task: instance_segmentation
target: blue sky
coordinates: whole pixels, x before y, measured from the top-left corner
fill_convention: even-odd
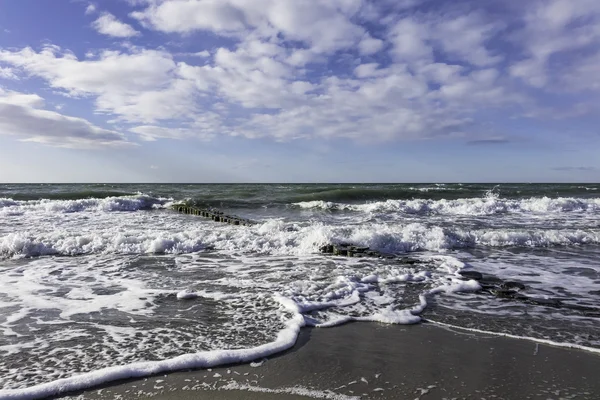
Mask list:
[[[345,182],[600,181],[600,2],[596,0],[368,0],[70,0],[18,0],[0,4],[0,182]]]

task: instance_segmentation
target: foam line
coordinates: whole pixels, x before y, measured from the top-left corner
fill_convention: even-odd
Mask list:
[[[600,348],[596,348],[584,346],[576,344],[560,342],[556,342],[546,339],[535,338],[526,336],[520,336],[506,333],[489,331],[474,328],[470,328],[453,325],[428,319],[423,321],[444,327],[478,333],[504,337],[521,340],[525,340],[557,347],[575,349],[586,351],[600,355]]]
[[[292,347],[296,342],[300,328],[304,326],[304,318],[299,314],[295,314],[286,324],[286,328],[280,331],[275,341],[248,349],[224,350],[217,350],[186,354],[170,359],[158,361],[139,362],[121,366],[110,367],[22,389],[0,390],[0,400],[15,400],[36,399],[89,388],[105,383],[123,379],[144,377],[160,373],[188,369],[209,368],[227,364],[247,363],[253,360],[266,357],[286,350]]]
[[[227,384],[219,388],[219,390],[240,390],[252,392],[262,393],[285,394],[290,394],[300,396],[320,399],[343,400],[351,400],[360,399],[360,396],[349,396],[332,392],[333,391],[320,391],[299,387],[294,387],[273,389],[249,385],[247,384],[242,384],[232,381]]]

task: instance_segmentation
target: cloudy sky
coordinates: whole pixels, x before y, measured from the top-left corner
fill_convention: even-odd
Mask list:
[[[0,182],[223,182],[398,181],[600,181],[600,0],[104,0],[93,2],[81,0],[17,0],[0,2]]]

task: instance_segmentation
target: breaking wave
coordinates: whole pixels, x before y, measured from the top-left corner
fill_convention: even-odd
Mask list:
[[[307,225],[288,224],[278,220],[271,220],[257,226],[243,228],[207,222],[201,222],[197,219],[187,222],[180,231],[162,230],[157,227],[145,226],[142,217],[139,221],[139,228],[127,230],[109,226],[87,233],[67,229],[43,233],[21,232],[0,236],[0,256],[5,258],[18,257],[34,257],[48,255],[62,255],[71,256],[100,253],[135,254],[162,253],[190,253],[205,249],[277,255],[306,255],[318,253],[321,246],[328,243],[339,243],[348,242],[385,253],[403,253],[428,250],[433,251],[480,247],[540,247],[600,244],[600,231],[591,229],[493,229],[471,230],[433,226],[417,223],[400,226],[393,224],[374,224],[332,226],[320,223]]]
[[[490,215],[512,213],[559,213],[570,212],[593,213],[600,211],[600,199],[596,198],[585,199],[577,198],[550,198],[546,197],[523,199],[502,199],[492,196],[487,197],[450,200],[445,199],[437,200],[416,199],[412,200],[391,200],[360,204],[348,204],[319,200],[294,203],[293,206],[301,209],[343,210],[376,213],[386,213],[391,212],[424,215],[438,214],[457,215]]]
[[[171,199],[154,197],[142,194],[137,195],[99,198],[90,198],[71,200],[54,200],[50,199],[30,200],[15,200],[11,198],[0,198],[0,214],[20,214],[28,212],[40,212],[69,213],[87,211],[102,211],[106,212],[117,211],[132,211],[162,208],[173,200]]]

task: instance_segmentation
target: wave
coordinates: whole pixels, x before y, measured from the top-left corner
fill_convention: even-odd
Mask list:
[[[34,257],[54,255],[69,256],[104,253],[131,254],[141,254],[190,253],[202,250],[208,247],[199,240],[184,233],[176,234],[165,234],[157,232],[146,233],[140,232],[124,234],[113,232],[101,232],[85,235],[63,232],[57,232],[49,235],[30,235],[22,233],[12,233],[0,238],[0,257]]]
[[[276,313],[280,315],[283,326],[269,342],[245,348],[231,349],[219,349],[185,353],[171,358],[152,361],[140,361],[118,366],[109,366],[77,374],[28,387],[0,390],[0,398],[23,399],[41,398],[89,388],[109,382],[123,379],[144,377],[177,370],[207,368],[231,364],[247,363],[279,353],[292,347],[296,342],[301,329],[306,326],[331,327],[351,321],[377,322],[389,324],[415,324],[421,321],[421,314],[428,305],[428,298],[444,293],[470,292],[481,289],[476,281],[460,281],[456,277],[419,295],[418,303],[411,308],[397,310],[391,305],[383,305],[374,310],[371,315],[339,317],[335,312],[334,317],[322,322],[306,314],[312,311],[352,306],[361,301],[361,297],[357,288],[349,293],[341,292],[334,301],[307,301],[301,296],[288,296],[278,292],[271,294],[272,302],[278,305]],[[361,287],[363,293],[371,291],[375,288],[359,281],[354,276],[348,278],[338,277],[336,285],[350,283],[352,287]],[[449,259],[450,268],[455,267]],[[329,398],[350,398],[335,396]]]
[[[111,197],[118,197],[135,195],[135,192],[96,190],[82,190],[78,191],[68,191],[42,192],[44,191],[36,192],[11,193],[10,197],[14,200],[22,201],[39,200],[45,199],[50,200],[74,200],[94,198],[101,199]]]
[[[369,201],[402,200],[422,199],[427,200],[454,200],[472,198],[500,197],[517,200],[533,197],[568,198],[591,198],[596,197],[597,185],[561,185],[551,184],[547,185],[539,184],[533,185],[511,184],[470,184],[466,185],[456,184],[417,184],[413,185],[383,184],[381,185],[332,185],[311,187],[307,186],[290,193],[286,196],[290,203],[295,203],[316,201],[346,203],[353,203]]]
[[[0,237],[0,258],[33,257],[49,255],[73,256],[100,253],[133,254],[162,253],[190,253],[208,249],[237,252],[277,255],[310,255],[319,253],[319,248],[325,244],[349,242],[359,246],[364,246],[380,252],[397,254],[421,251],[434,251],[481,247],[525,247],[529,248],[594,244],[600,244],[600,230],[560,229],[491,229],[469,230],[458,228],[446,228],[415,223],[402,226],[398,225],[373,224],[332,226],[320,223],[301,226],[277,220],[270,220],[260,225],[244,228],[210,223],[198,224],[191,222],[181,231],[166,230],[159,227],[146,227],[142,224],[136,229],[123,232],[121,228],[106,227],[89,233],[79,233],[72,230],[53,231],[49,233],[11,233]]]
[[[69,213],[86,211],[88,210],[109,212],[114,211],[130,211],[145,210],[165,207],[173,200],[171,199],[154,197],[142,194],[135,195],[100,198],[91,198],[72,200],[53,200],[49,199],[33,200],[15,200],[11,198],[0,198],[0,215],[4,213],[12,215],[38,211],[56,213]]]
[[[369,201],[385,199],[409,199],[414,197],[417,192],[421,195],[427,194],[428,190],[420,190],[424,188],[408,188],[404,187],[398,188],[372,188],[357,187],[351,188],[328,189],[319,191],[312,191],[308,193],[292,196],[289,198],[290,202],[317,201],[332,202],[355,201]],[[453,190],[443,187],[428,188],[437,192],[443,192]],[[477,195],[481,195],[481,192],[477,192]]]
[[[445,199],[437,200],[416,199],[412,200],[390,200],[361,204],[349,204],[318,200],[293,203],[293,207],[305,209],[317,209],[333,211],[342,210],[375,213],[385,213],[390,212],[423,215],[439,214],[444,215],[490,215],[512,213],[555,213],[574,212],[595,213],[600,211],[600,198],[585,199],[581,198],[551,198],[547,197],[522,199],[502,199],[492,196],[481,198],[468,198],[452,200]]]

